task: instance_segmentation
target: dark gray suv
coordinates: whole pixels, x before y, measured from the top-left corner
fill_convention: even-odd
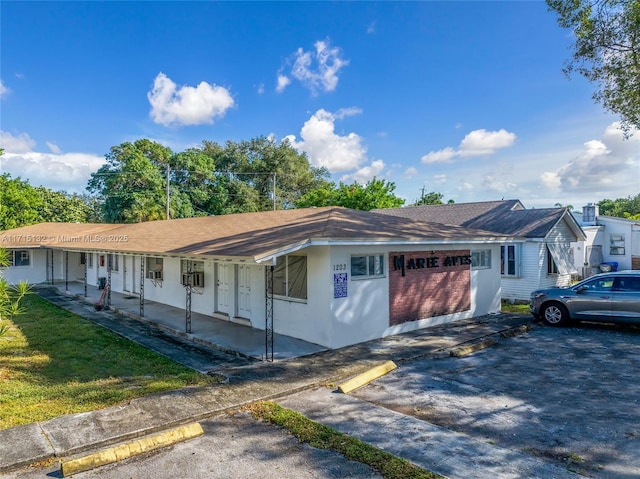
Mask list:
[[[543,319],[547,324],[555,326],[566,325],[575,320],[610,322],[640,323],[640,271],[622,271],[598,274],[569,287],[543,289],[532,292],[530,299],[530,310],[534,317]]]

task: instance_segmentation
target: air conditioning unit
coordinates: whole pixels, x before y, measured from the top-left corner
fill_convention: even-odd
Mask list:
[[[162,270],[158,271],[150,270],[152,271],[148,271],[148,275],[146,276],[150,279],[155,280],[162,280]]]
[[[191,286],[196,287],[204,287],[204,272],[195,272],[191,274]],[[189,274],[185,272],[182,276],[182,285],[188,285]]]

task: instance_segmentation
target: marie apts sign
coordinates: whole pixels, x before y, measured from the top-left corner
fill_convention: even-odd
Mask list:
[[[469,250],[451,250],[447,251],[429,251],[389,253],[389,307],[390,326],[398,324],[467,311],[471,309],[471,255]]]
[[[396,271],[400,270],[403,277],[405,276],[407,270],[413,270],[437,268],[448,268],[460,266],[471,266],[471,254],[460,254],[454,255],[448,254],[444,256],[437,256],[435,250],[430,253],[419,253],[425,256],[417,256],[413,254],[409,256],[405,256],[405,254],[393,254],[393,270]]]

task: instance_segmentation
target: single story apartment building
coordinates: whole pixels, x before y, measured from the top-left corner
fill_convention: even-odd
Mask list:
[[[35,283],[79,281],[96,287],[109,282],[110,290],[140,297],[141,312],[146,299],[259,329],[305,340],[331,349],[429,326],[501,311],[500,263],[483,261],[483,257],[499,257],[501,243],[517,244],[525,239],[468,228],[421,221],[335,207],[325,207],[178,219],[131,224],[88,224],[44,223],[0,232],[0,247],[9,250],[12,264],[1,273],[11,283],[22,281]]]

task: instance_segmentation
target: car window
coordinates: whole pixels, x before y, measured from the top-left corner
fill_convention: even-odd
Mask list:
[[[640,277],[620,277],[617,284],[616,289],[617,291],[634,292],[640,292]]]
[[[598,292],[605,291],[611,291],[613,286],[614,278],[599,278],[587,282],[582,284],[581,287],[582,290]]]

